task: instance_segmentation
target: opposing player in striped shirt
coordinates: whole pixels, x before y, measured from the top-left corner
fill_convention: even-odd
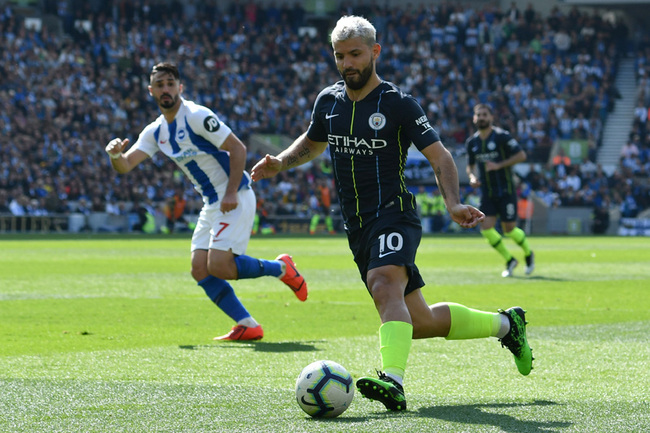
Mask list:
[[[161,116],[144,128],[135,144],[125,152],[130,140],[115,138],[105,146],[113,167],[118,173],[128,173],[139,164],[159,151],[171,158],[188,177],[202,197],[204,204],[191,240],[191,274],[212,301],[236,322],[231,331],[215,340],[260,340],[263,336],[262,327],[245,308],[227,280],[232,280],[270,276],[276,277],[290,287],[301,302],[307,299],[307,285],[289,254],[281,254],[274,260],[263,260],[244,255],[250,238],[256,207],[256,201],[249,174],[245,171],[246,147],[227,126],[210,109],[182,98],[182,86],[178,69],[173,63],[159,63],[151,70],[149,92],[160,108]]]

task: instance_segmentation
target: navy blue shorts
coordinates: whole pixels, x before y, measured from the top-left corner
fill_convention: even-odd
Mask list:
[[[363,281],[367,288],[367,274],[368,270],[387,265],[405,266],[409,279],[405,292],[407,294],[424,286],[424,282],[415,263],[416,254],[422,235],[422,229],[420,221],[415,210],[402,213],[386,214],[375,220],[365,227],[348,234],[349,245]]]
[[[492,198],[486,195],[483,195],[480,206],[480,210],[487,216],[499,216],[502,222],[512,222],[517,220],[517,196],[513,194],[511,195],[507,195],[500,197],[496,197]]]

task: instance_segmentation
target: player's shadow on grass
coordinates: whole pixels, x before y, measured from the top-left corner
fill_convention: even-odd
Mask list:
[[[548,281],[563,282],[570,281],[575,281],[570,279],[564,278],[553,277],[549,277],[541,275],[525,276],[521,276],[513,275],[512,277],[508,277],[516,280],[520,280],[525,281],[525,280]]]
[[[178,348],[185,350],[194,350],[217,349],[226,348],[230,349],[234,348],[245,349],[250,349],[257,352],[272,352],[276,353],[293,352],[303,352],[320,351],[313,343],[317,342],[275,342],[243,341],[241,342],[221,342],[210,345],[182,345]]]
[[[436,406],[421,408],[416,412],[419,416],[438,419],[461,424],[488,425],[498,427],[501,431],[517,433],[524,432],[534,432],[545,433],[550,430],[570,427],[573,423],[564,421],[548,421],[526,420],[517,419],[515,415],[493,412],[497,410],[511,408],[515,410],[520,409],[528,411],[530,407],[543,406],[553,406],[559,404],[551,401],[538,400],[531,403],[514,403]]]
[[[370,419],[384,419],[406,417],[433,418],[460,424],[474,424],[480,426],[492,426],[497,427],[504,432],[520,433],[524,432],[539,433],[547,433],[552,430],[571,427],[573,423],[560,421],[538,421],[520,420],[511,415],[500,413],[489,412],[490,410],[526,408],[537,406],[553,406],[559,403],[541,400],[530,403],[513,403],[489,404],[434,406],[400,412],[387,411],[381,410],[366,416],[350,416],[346,413],[336,418],[311,418],[306,415],[305,420],[317,423],[324,423],[336,425],[351,424],[362,422],[366,422]],[[458,431],[463,430],[461,426]]]

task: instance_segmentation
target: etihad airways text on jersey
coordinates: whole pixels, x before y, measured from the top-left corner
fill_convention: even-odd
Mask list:
[[[362,138],[351,136],[344,136],[328,134],[328,144],[334,147],[337,152],[366,155],[372,155],[373,151],[379,149],[387,147],[388,144],[386,140],[373,138],[369,140]]]

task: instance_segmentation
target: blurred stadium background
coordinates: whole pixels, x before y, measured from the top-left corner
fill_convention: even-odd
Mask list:
[[[364,15],[375,24],[383,49],[377,72],[417,98],[457,161],[465,201],[477,200],[466,180],[464,140],[473,132],[471,106],[486,101],[495,108],[498,124],[511,131],[528,152],[529,161],[516,167],[522,206],[521,224],[529,234],[589,234],[650,235],[650,131],[647,112],[650,106],[650,16],[647,12],[650,1],[557,0],[513,1],[362,1],[308,0],[304,2],[196,0],[0,0],[0,233],[57,232],[156,232],[188,230],[201,207],[198,196],[170,160],[158,156],[125,177],[114,174],[103,148],[115,136],[135,139],[143,127],[160,114],[146,91],[149,69],[160,60],[176,62],[180,66],[185,97],[212,108],[249,146],[249,168],[266,153],[278,153],[307,127],[314,98],[321,88],[339,79],[332,60],[327,33],[341,14]],[[309,165],[255,185],[259,220],[255,233],[310,233],[327,233],[324,217],[314,226],[313,215],[333,216],[335,230],[341,231],[327,156]],[[423,204],[437,195],[431,169],[414,153],[409,157],[408,182]],[[457,230],[430,206],[422,206],[426,231],[453,232]]]

